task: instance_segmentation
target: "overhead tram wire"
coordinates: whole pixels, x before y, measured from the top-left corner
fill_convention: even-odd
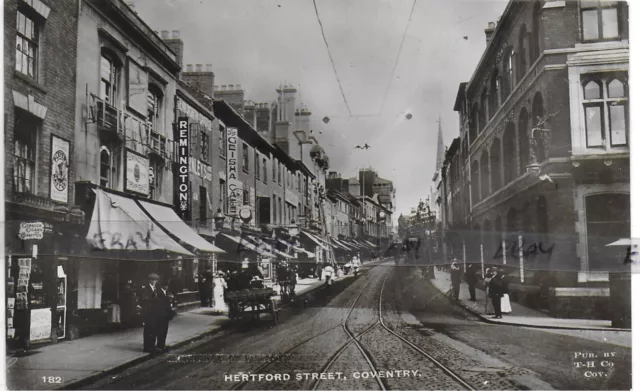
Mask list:
[[[330,59],[339,88],[345,104],[350,117],[351,117],[352,113],[346,98],[341,82],[339,78],[335,63],[331,54],[328,42],[326,38],[322,22],[321,21],[318,10],[316,0],[313,0],[313,3],[318,22],[320,27],[322,36]]]
[[[414,12],[417,1],[418,0],[414,0],[404,31],[398,53],[397,54],[392,71],[390,76],[382,102],[379,110],[379,114],[381,114],[385,104],[396,70],[406,37],[407,32],[411,21],[412,16]]]

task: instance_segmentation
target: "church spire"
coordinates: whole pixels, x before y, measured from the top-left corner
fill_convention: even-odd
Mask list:
[[[439,178],[442,167],[444,162],[445,156],[445,149],[443,140],[443,136],[441,124],[441,119],[439,115],[438,122],[438,135],[437,146],[436,163],[434,175],[432,180],[435,181]]]

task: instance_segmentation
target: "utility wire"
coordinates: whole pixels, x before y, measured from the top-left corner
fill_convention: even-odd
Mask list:
[[[327,39],[326,38],[324,30],[323,25],[320,18],[316,2],[316,0],[313,0],[314,7],[317,18],[321,31],[324,42],[327,49],[328,54],[333,67],[334,72],[339,88],[345,104],[350,117],[351,117],[352,113],[346,98],[341,82],[339,78],[335,63],[332,57]]]
[[[406,36],[411,20],[417,1],[418,0],[414,0],[404,31],[401,42],[390,77],[386,89],[379,111],[379,116],[383,109],[386,102],[387,96],[391,86],[396,70],[405,40]]]

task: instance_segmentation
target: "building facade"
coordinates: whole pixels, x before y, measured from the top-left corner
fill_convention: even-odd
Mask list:
[[[568,316],[588,314],[595,317],[605,316],[595,310],[601,301],[606,301],[608,274],[623,263],[625,250],[605,245],[629,234],[628,51],[628,8],[625,2],[547,1],[528,2],[510,1],[497,26],[492,22],[486,31],[487,48],[469,82],[461,86],[455,106],[460,115],[461,129],[460,176],[470,202],[466,206],[464,198],[457,204],[465,209],[465,219],[471,236],[480,231],[479,240],[470,237],[466,241],[467,259],[511,265],[517,269],[515,291],[531,292],[539,306],[547,306],[553,314]]]

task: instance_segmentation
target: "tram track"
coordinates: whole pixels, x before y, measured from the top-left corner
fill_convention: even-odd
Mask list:
[[[329,364],[324,365],[329,367],[340,355],[347,348],[359,337],[365,334],[375,327],[378,323],[377,321],[366,329],[356,335],[352,334],[346,325],[349,318],[353,312],[359,300],[371,282],[369,279],[362,288],[350,307],[343,321],[339,324],[333,326],[302,341],[297,343],[285,351],[280,354],[285,355],[289,354],[306,344],[340,327],[350,336],[350,340],[343,344],[341,348],[337,352],[333,354]],[[272,366],[277,360],[273,360],[265,363],[249,372],[253,374],[259,374],[264,373],[266,369]],[[250,382],[248,381],[243,381],[230,388],[233,390],[239,390],[243,388]],[[374,265],[370,270],[378,266],[380,265]],[[363,354],[367,354],[362,351]]]

